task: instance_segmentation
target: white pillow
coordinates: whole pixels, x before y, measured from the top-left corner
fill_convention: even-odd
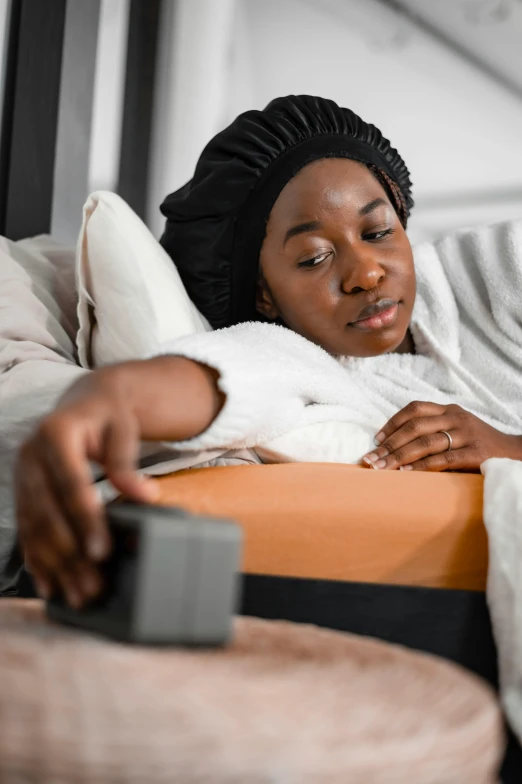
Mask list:
[[[116,362],[143,358],[159,352],[163,344],[183,335],[210,330],[210,326],[190,300],[172,260],[140,219],[126,203],[114,193],[100,191],[90,195],[84,207],[84,219],[77,246],[76,265],[78,296],[78,323],[77,345],[79,360],[83,367],[95,368]]]

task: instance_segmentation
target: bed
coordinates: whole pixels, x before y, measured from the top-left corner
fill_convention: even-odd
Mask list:
[[[487,569],[487,537],[482,521],[482,477],[462,474],[420,475],[379,472],[341,465],[310,463],[216,468],[185,471],[160,479],[162,503],[237,519],[246,532],[241,613],[266,618],[282,618],[376,637],[449,658],[496,684],[497,672],[496,654],[485,596]],[[71,126],[64,111],[68,94],[82,95],[85,102],[91,100],[99,3],[79,4],[64,0],[21,1],[13,5],[10,22],[0,156],[0,233],[14,240],[50,231],[59,224],[61,208],[85,197],[88,138],[71,154]],[[147,176],[147,155],[133,155],[133,149],[148,149],[151,121],[136,123],[136,117],[150,117],[159,3],[135,0],[131,3],[119,191],[140,215],[143,211],[142,195]],[[522,754],[512,741],[506,761],[504,782],[521,780]],[[82,73],[67,68],[79,28],[82,32]],[[30,578],[23,572],[9,595],[34,596]],[[89,111],[77,103],[75,117],[88,121]]]

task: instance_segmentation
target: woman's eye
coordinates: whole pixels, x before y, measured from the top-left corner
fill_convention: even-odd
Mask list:
[[[298,264],[298,267],[315,267],[324,261],[330,256],[332,252],[331,251],[324,253],[307,260],[303,261]]]
[[[392,228],[388,228],[388,229],[377,232],[369,233],[363,235],[364,240],[374,241],[378,241],[389,235],[393,234],[394,230]]]

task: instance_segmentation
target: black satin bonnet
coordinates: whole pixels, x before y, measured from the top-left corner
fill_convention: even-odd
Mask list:
[[[245,112],[210,141],[201,154],[193,177],[188,183],[165,199],[160,209],[167,219],[161,242],[175,264],[190,298],[215,329],[262,318],[255,311],[255,294],[260,252],[270,211],[283,187],[304,166],[316,160],[329,157],[344,157],[364,163],[380,179],[404,226],[413,205],[409,172],[401,157],[375,126],[366,123],[351,111],[340,107],[334,101],[310,96],[290,96],[273,100],[265,109]]]

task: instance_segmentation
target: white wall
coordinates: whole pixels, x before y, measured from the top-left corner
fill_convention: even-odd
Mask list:
[[[118,181],[124,94],[124,87],[130,0],[101,0],[94,85],[90,147],[90,157],[88,178],[90,192],[100,189],[115,190]]]
[[[201,149],[210,136],[244,110],[262,107],[277,95],[306,93],[327,96],[359,113],[365,120],[375,123],[400,151],[411,171],[417,204],[411,226],[412,237],[421,238],[459,225],[522,215],[522,103],[490,81],[485,75],[419,29],[404,28],[398,21],[394,30],[394,14],[371,0],[237,0],[231,43],[223,41],[223,20],[230,17],[230,2],[226,0],[224,12],[220,0],[179,0],[180,5],[192,10],[192,32],[183,41],[193,60],[181,73],[181,62],[172,67],[178,78],[163,83],[163,101],[172,101],[172,94],[197,95],[201,122],[191,126],[190,112],[173,111],[178,121],[185,122],[184,139],[167,134],[155,151],[156,171],[162,170],[161,187],[151,188],[150,220],[157,233],[162,226],[156,208],[165,194],[189,178]],[[195,64],[205,57],[204,41],[210,26],[216,33],[214,38],[228,54],[217,70],[227,84],[221,114],[206,109],[204,82]],[[194,8],[212,7],[212,18],[198,19]],[[165,116],[157,115],[158,132],[168,126]],[[211,68],[216,56],[211,54],[199,68]],[[186,35],[178,23],[178,35]]]
[[[183,185],[192,176],[196,162],[205,144],[228,120],[227,109],[230,86],[230,54],[233,41],[236,0],[170,0],[163,5],[160,29],[150,177],[148,199],[148,224],[157,237],[162,233],[164,220],[159,211],[159,206],[167,194]]]
[[[91,189],[89,179],[91,130],[92,124],[95,68],[98,46],[100,11],[100,0],[68,0],[66,7],[60,83],[60,97],[58,110],[52,205],[51,233],[57,241],[74,247],[81,226],[83,205]]]

